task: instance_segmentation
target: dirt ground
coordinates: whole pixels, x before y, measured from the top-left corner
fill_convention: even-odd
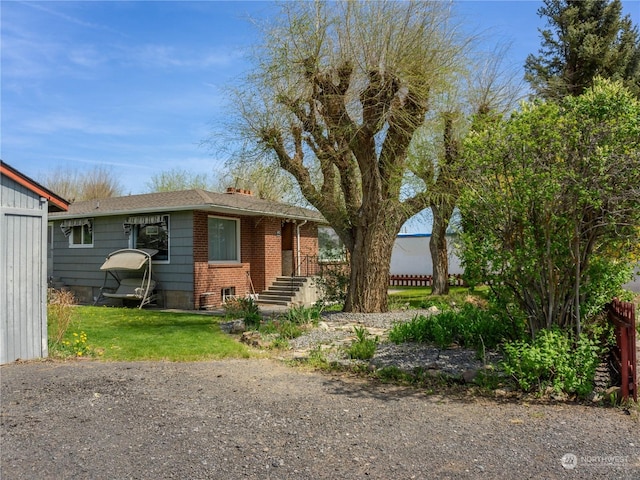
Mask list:
[[[571,404],[532,404],[473,397],[444,397],[409,388],[375,384],[354,377],[307,372],[270,359],[187,363],[148,362],[110,363],[90,360],[63,362],[41,361],[0,366],[1,386],[0,431],[1,435],[0,476],[3,480],[24,479],[417,479],[562,479],[640,479],[640,423],[636,411]]]

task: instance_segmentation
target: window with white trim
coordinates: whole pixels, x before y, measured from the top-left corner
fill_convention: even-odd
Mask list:
[[[236,263],[240,262],[240,223],[238,219],[209,216],[208,219],[208,261],[214,263]]]
[[[169,215],[147,215],[142,216],[128,217],[124,225],[125,233],[129,235],[131,248],[147,250],[157,250],[157,253],[152,257],[153,261],[169,262]]]
[[[78,219],[66,220],[62,222],[60,227],[64,234],[69,240],[69,246],[73,248],[88,248],[93,247],[94,238],[93,231],[93,219],[85,218],[87,219]]]

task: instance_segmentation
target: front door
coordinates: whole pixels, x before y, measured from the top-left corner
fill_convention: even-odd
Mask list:
[[[282,259],[282,276],[293,276],[295,271],[294,268],[294,256],[293,252],[294,242],[294,223],[290,222],[285,222],[281,229]]]

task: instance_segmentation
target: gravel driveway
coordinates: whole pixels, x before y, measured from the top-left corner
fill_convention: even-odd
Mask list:
[[[19,363],[1,366],[1,479],[354,479],[442,479],[453,478],[517,479],[640,479],[640,425],[635,412],[628,416],[621,410],[569,404],[539,405],[471,398],[446,398],[412,389],[372,384],[354,377],[305,372],[272,360],[238,360],[192,363],[110,363],[91,361]]]

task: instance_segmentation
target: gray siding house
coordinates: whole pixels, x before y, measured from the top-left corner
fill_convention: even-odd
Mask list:
[[[69,207],[66,201],[0,160],[0,363],[46,357],[48,353],[47,340],[47,229],[48,212],[64,211]]]
[[[55,283],[68,287],[82,303],[92,303],[99,298],[105,275],[100,269],[107,256],[116,250],[130,248],[158,250],[153,257],[153,277],[158,283],[158,303],[167,308],[196,309],[219,306],[227,295],[242,296],[263,291],[280,275],[293,275],[303,257],[318,256],[317,225],[327,223],[319,213],[312,210],[257,198],[246,190],[228,189],[226,194],[195,190],[155,193],[109,198],[72,204],[67,212],[52,215],[52,276]]]

